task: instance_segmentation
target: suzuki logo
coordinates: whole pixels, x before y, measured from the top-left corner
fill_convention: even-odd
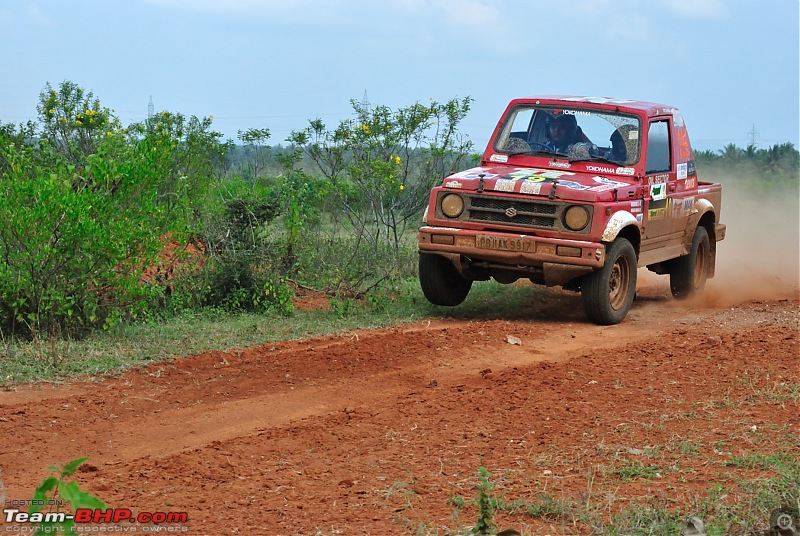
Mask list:
[[[517,210],[513,207],[509,207],[505,212],[506,215],[510,218],[512,218],[516,216],[517,214]]]

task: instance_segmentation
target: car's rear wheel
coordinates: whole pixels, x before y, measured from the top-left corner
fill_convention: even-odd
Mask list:
[[[702,226],[698,226],[695,231],[689,254],[678,258],[671,261],[669,270],[671,291],[673,296],[678,299],[684,299],[701,292],[704,288],[709,275],[711,253],[710,248],[710,242],[707,230]]]
[[[603,267],[585,276],[581,286],[582,298],[586,315],[592,322],[603,325],[610,325],[619,323],[624,319],[630,309],[635,295],[637,276],[637,262],[635,250],[630,242],[623,238],[618,238],[607,250],[605,263]]]
[[[455,306],[461,304],[466,298],[472,286],[472,280],[462,277],[450,261],[439,255],[421,253],[419,257],[419,279],[424,295],[432,304],[444,306]]]

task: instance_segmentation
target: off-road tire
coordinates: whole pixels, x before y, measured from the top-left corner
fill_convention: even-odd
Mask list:
[[[706,229],[702,226],[698,226],[695,231],[690,252],[686,255],[672,260],[669,265],[671,294],[677,299],[685,299],[702,291],[707,281],[710,268],[710,240]]]
[[[421,253],[419,257],[419,279],[424,295],[432,304],[443,306],[457,306],[465,300],[472,286],[472,281],[461,276],[450,261],[439,255]]]
[[[592,322],[602,325],[610,325],[619,323],[624,319],[630,309],[636,291],[637,271],[637,260],[635,251],[631,243],[626,238],[617,238],[606,251],[606,259],[603,267],[585,276],[581,286],[582,299],[586,315]]]

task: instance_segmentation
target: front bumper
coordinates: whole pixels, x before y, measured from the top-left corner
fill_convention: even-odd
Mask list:
[[[487,232],[452,228],[423,226],[418,233],[418,245],[420,253],[435,253],[449,258],[460,272],[464,270],[465,259],[472,263],[481,263],[514,271],[523,271],[527,268],[542,268],[545,274],[546,284],[558,285],[560,280],[599,268],[604,264],[606,247],[602,242],[583,241],[549,238],[510,233]]]

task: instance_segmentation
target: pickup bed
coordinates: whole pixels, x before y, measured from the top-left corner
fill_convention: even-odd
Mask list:
[[[512,100],[499,121],[483,155],[480,166],[453,174],[432,190],[418,238],[420,284],[427,299],[436,305],[457,306],[467,297],[473,281],[493,279],[504,285],[526,277],[534,283],[580,291],[587,319],[599,324],[621,323],[629,311],[635,295],[638,267],[645,266],[659,274],[669,274],[672,294],[681,299],[703,290],[706,280],[714,275],[717,242],[725,238],[725,225],[719,223],[722,192],[720,184],[699,181],[684,119],[676,107],[646,102],[570,96],[539,96]]]

